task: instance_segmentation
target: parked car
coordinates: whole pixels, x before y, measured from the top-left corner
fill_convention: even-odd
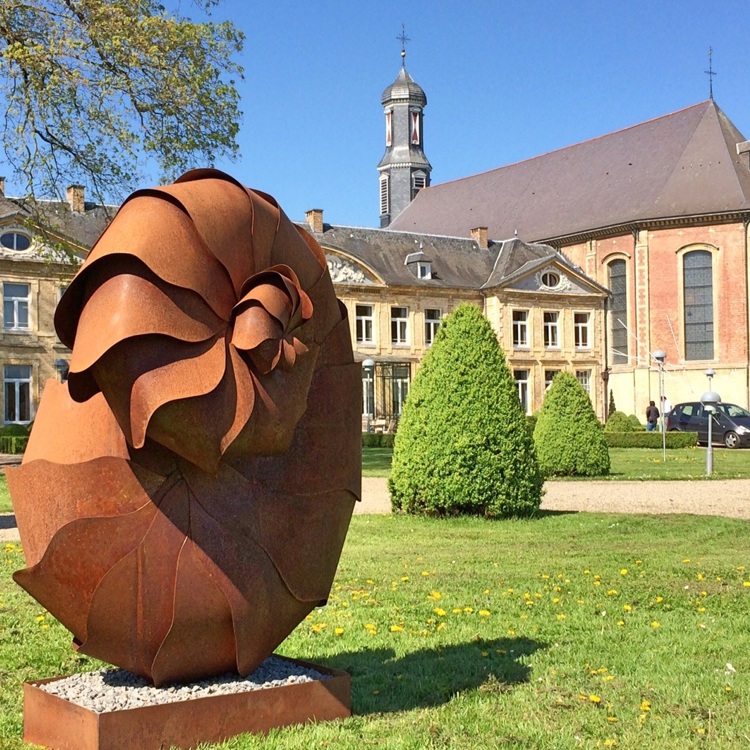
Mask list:
[[[728,448],[734,448],[750,446],[750,412],[737,405],[728,403],[720,403],[717,407],[717,411],[713,414],[712,433],[712,444],[722,444]],[[704,444],[708,443],[708,415],[701,402],[687,402],[676,405],[666,416],[666,431],[689,431],[698,433],[698,442]]]

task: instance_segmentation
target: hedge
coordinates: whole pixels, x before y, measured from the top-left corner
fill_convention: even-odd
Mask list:
[[[603,434],[607,446],[611,448],[645,448],[662,449],[662,432],[605,432]],[[691,447],[697,446],[698,433],[673,431],[666,433],[666,448],[671,449]]]
[[[395,433],[362,433],[362,447],[381,448],[393,448],[395,437]]]
[[[9,454],[22,454],[25,450],[29,439],[28,436],[10,436],[4,435],[0,437],[0,453]]]

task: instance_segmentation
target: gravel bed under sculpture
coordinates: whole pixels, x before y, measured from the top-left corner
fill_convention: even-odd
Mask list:
[[[42,690],[98,713],[136,708],[153,705],[184,701],[198,698],[244,692],[327,679],[327,675],[271,655],[253,673],[243,678],[233,673],[192,683],[174,684],[156,688],[141,677],[125,670],[104,670],[74,675],[39,686]]]

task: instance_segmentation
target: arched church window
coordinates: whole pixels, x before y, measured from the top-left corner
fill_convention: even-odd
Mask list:
[[[626,261],[622,259],[615,259],[608,264],[608,285],[612,295],[609,300],[610,334],[613,364],[628,364],[627,293],[627,274]]]
[[[683,257],[684,338],[686,360],[705,360],[714,358],[713,289],[712,264],[712,253],[705,250],[687,252]]]

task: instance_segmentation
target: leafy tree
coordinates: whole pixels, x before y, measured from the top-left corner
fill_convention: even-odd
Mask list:
[[[493,517],[531,514],[539,508],[543,481],[539,471],[532,438],[520,405],[516,388],[493,330],[476,306],[464,303],[445,318],[417,374],[406,402],[396,437],[389,488],[394,509],[412,513],[436,515],[471,514]]]
[[[231,22],[213,23],[207,14],[219,0],[192,0],[195,7],[207,16],[202,23],[167,11],[156,0],[1,0],[0,5],[0,100],[5,115],[1,128],[6,157],[23,191],[31,198],[61,198],[66,186],[79,183],[89,187],[96,201],[102,203],[130,192],[144,177],[143,172],[157,168],[162,179],[170,179],[187,168],[211,165],[219,155],[232,157],[238,151],[239,96],[232,76],[242,76],[242,70],[231,58],[242,49],[243,36]]]
[[[608,419],[604,428],[606,432],[631,432],[636,430],[636,429],[631,420],[625,413],[619,411],[615,411],[610,414]]]
[[[554,379],[546,395],[534,433],[534,439],[541,469],[545,476],[595,476],[608,474],[610,467],[609,455],[600,424],[594,412],[589,396],[573,374],[561,371]]]

